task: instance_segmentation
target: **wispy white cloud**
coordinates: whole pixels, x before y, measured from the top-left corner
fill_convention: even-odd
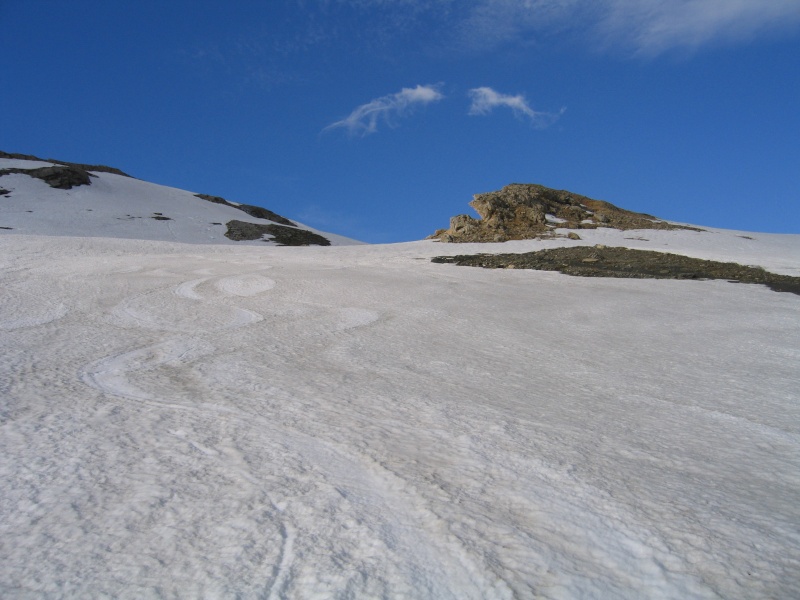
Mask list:
[[[621,39],[640,54],[655,55],[674,48],[694,49],[708,43],[721,42],[738,42],[775,31],[797,27],[800,23],[800,0],[605,0],[607,6],[595,29],[608,43],[614,39]]]
[[[354,109],[349,116],[326,127],[323,131],[340,128],[344,129],[351,135],[359,135],[364,136],[376,132],[381,121],[391,126],[395,124],[396,119],[408,115],[419,105],[426,105],[443,99],[444,95],[439,90],[439,85],[418,85],[414,88],[403,88],[400,92],[375,99]]]
[[[563,30],[570,21],[569,17],[575,14],[585,0],[471,0],[468,12],[454,28],[462,37],[463,41],[479,50],[489,50],[498,46],[528,41],[532,38],[538,38],[540,34]]]
[[[575,42],[610,49],[622,49],[644,55],[655,55],[675,49],[696,49],[706,44],[742,42],[759,36],[800,29],[800,0],[466,0],[467,10],[458,15],[458,22],[452,25],[463,43],[475,51],[491,50],[504,45],[526,44],[555,36]]]
[[[553,124],[563,113],[565,108],[557,113],[542,112],[534,110],[523,95],[510,95],[502,94],[489,87],[480,87],[469,90],[469,95],[472,101],[469,111],[469,115],[486,115],[490,113],[497,107],[505,107],[510,108],[517,118],[528,120],[534,127],[543,128]]]

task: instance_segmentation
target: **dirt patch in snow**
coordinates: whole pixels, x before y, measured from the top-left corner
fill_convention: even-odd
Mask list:
[[[227,229],[225,236],[234,241],[260,240],[266,235],[273,237],[265,241],[273,241],[282,246],[307,246],[311,245],[330,246],[330,241],[318,234],[302,229],[273,224],[261,224],[232,220],[227,223]]]
[[[593,246],[566,247],[519,254],[483,254],[434,257],[431,262],[490,268],[525,269],[556,271],[569,275],[588,277],[642,278],[661,279],[693,279],[698,280],[721,279],[739,283],[753,283],[766,285],[775,291],[792,293],[800,295],[800,277],[795,277],[771,273],[761,268],[731,263],[705,260],[674,254],[617,247]]]

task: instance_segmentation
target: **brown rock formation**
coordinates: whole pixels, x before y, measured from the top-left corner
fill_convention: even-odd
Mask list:
[[[479,215],[479,220],[467,215],[459,215],[452,218],[449,229],[438,230],[429,238],[449,242],[494,242],[555,236],[555,228],[582,229],[609,227],[625,230],[630,229],[682,229],[686,227],[665,222],[650,215],[628,211],[607,202],[593,199],[562,190],[555,190],[536,184],[511,184],[498,191],[476,195],[470,204]]]

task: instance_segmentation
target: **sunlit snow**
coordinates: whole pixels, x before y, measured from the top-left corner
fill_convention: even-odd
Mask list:
[[[463,246],[425,242],[380,246],[290,248],[196,244],[101,237],[61,237],[0,233],[0,596],[8,597],[439,598],[787,598],[800,596],[800,297],[759,286],[716,281],[585,279],[548,272],[479,269],[429,263],[430,256],[474,251],[523,251],[563,244],[626,245],[760,265],[778,272],[800,276],[800,237],[721,231],[598,231],[581,233],[584,239]]]
[[[269,222],[261,219],[254,218],[235,208],[202,200],[191,192],[110,173],[98,172],[93,174],[90,185],[76,186],[69,190],[53,189],[45,182],[22,173],[7,174],[0,178],[0,187],[10,191],[8,197],[0,196],[0,227],[10,228],[16,233],[39,235],[108,237],[186,242],[196,244],[271,245],[269,241],[233,241],[225,237],[226,223],[234,219],[249,222]],[[45,162],[14,159],[0,159],[0,169],[32,169],[55,164]],[[300,227],[323,235],[334,245],[358,244],[355,240],[314,229],[298,223]],[[162,221],[153,217],[166,217]]]

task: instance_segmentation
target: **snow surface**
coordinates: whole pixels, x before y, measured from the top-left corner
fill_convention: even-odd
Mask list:
[[[581,230],[582,239],[458,245],[427,241],[393,245],[289,248],[2,234],[0,243],[0,598],[583,598],[800,598],[800,296],[729,282],[577,278],[550,272],[469,268],[429,263],[430,256],[481,251],[522,251],[562,245],[605,243],[740,261],[800,275],[800,237],[722,232]]]
[[[225,237],[226,223],[231,220],[269,224],[268,220],[255,218],[236,208],[210,202],[197,197],[192,192],[155,184],[129,177],[103,172],[94,172],[90,185],[76,186],[69,190],[54,189],[45,182],[21,173],[0,176],[0,187],[11,191],[10,197],[0,197],[0,227],[11,227],[10,231],[0,230],[4,236],[8,233],[83,237],[90,236],[233,245],[274,245],[274,242],[258,240],[236,242]],[[52,164],[33,161],[0,158],[0,170],[10,168],[30,169]],[[301,227],[324,236],[334,245],[359,244],[355,240],[311,228],[291,219]],[[167,217],[171,220],[153,219],[154,215]]]
[[[51,166],[58,163],[56,163],[45,161],[41,161],[21,159],[8,159],[0,158],[0,169],[7,169],[11,168],[24,169],[34,169]]]

